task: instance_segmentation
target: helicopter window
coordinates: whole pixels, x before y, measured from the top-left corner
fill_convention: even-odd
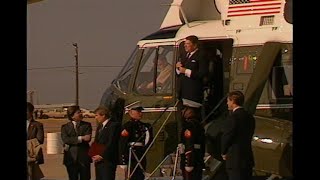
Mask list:
[[[148,82],[152,82],[152,78],[154,73],[153,62],[153,61],[156,56],[156,50],[158,50],[154,47],[152,48],[146,48],[143,50],[143,54],[141,58],[139,69],[135,83],[135,89],[136,87],[137,92],[142,93],[148,92],[145,88],[147,86]],[[151,91],[148,88],[149,92],[149,93],[152,92],[152,88]]]
[[[144,49],[144,52],[140,64],[139,70],[135,84],[135,88],[137,92],[142,94],[165,93],[172,93],[171,83],[172,85],[172,75],[173,69],[172,65],[173,55],[173,46],[161,46],[157,48],[148,48]],[[156,82],[156,87],[154,86],[154,82]],[[156,68],[156,73],[155,71]]]
[[[173,46],[163,46],[159,47],[159,53],[157,65],[157,69],[156,86],[156,93],[172,93],[172,79],[173,69],[172,62],[174,57],[173,56]]]
[[[293,80],[292,65],[288,65],[286,66],[278,66],[273,68],[272,75],[272,79],[275,81],[272,81],[272,87],[273,97],[277,98],[281,98],[292,97],[293,95]]]
[[[120,72],[117,78],[113,82],[116,86],[118,88],[121,90],[126,92],[128,89],[129,83],[131,76],[133,68],[134,62],[136,58],[140,51],[138,51],[138,45],[134,50],[133,52],[126,63],[123,68]]]

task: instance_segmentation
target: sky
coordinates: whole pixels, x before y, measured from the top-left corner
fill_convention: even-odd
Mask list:
[[[111,82],[117,75],[136,46],[137,42],[142,38],[158,30],[169,8],[166,4],[170,4],[173,0],[44,0],[37,3],[27,5],[27,91],[34,91],[33,98],[34,104],[51,104],[74,103],[76,99],[75,49],[73,43],[78,43],[79,81],[79,105],[85,108],[92,109],[97,107],[104,92]]]

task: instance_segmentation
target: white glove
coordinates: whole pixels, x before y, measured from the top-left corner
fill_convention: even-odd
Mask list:
[[[120,169],[121,168],[125,170],[127,169],[127,165],[120,165]]]
[[[185,169],[187,172],[191,172],[192,171],[194,167],[185,167]]]
[[[178,143],[179,153],[181,154],[185,153],[185,148],[184,144],[180,143],[179,145]]]
[[[69,151],[70,146],[68,144],[64,144],[64,151]]]

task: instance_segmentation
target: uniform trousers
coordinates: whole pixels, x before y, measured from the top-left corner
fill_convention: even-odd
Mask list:
[[[229,178],[229,180],[252,180],[252,168],[242,168],[240,169],[227,169],[227,173]]]
[[[198,167],[194,167],[194,168],[191,172],[187,172],[187,171],[183,169],[182,171],[183,175],[183,180],[201,180],[202,178],[202,169]]]

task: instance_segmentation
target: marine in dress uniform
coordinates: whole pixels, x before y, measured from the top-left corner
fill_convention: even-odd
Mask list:
[[[179,147],[181,158],[180,163],[180,167],[182,171],[183,177],[184,180],[198,180],[202,179],[202,170],[205,166],[204,162],[205,148],[205,130],[201,125],[198,119],[195,118],[195,107],[190,107],[186,106],[182,111],[182,115],[183,115],[185,119],[183,123],[183,126],[180,137],[181,141]]]
[[[153,137],[152,126],[148,123],[144,123],[139,120],[142,118],[142,112],[143,108],[139,102],[127,107],[129,110],[129,115],[131,119],[127,122],[123,124],[120,135],[119,147],[120,155],[119,160],[121,168],[127,170],[129,162],[129,150],[132,146],[131,162],[130,167],[130,173],[131,175],[133,170],[137,164],[137,160],[134,155],[135,153],[139,161],[151,142]],[[144,180],[145,176],[144,175],[144,171],[146,167],[146,158],[144,157],[140,164],[142,165],[143,169],[138,165],[138,166],[129,180]]]

